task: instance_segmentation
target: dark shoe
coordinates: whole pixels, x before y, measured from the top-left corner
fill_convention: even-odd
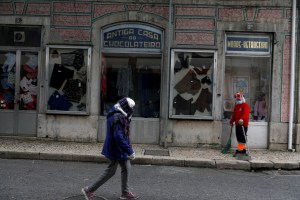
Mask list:
[[[241,154],[246,154],[246,150],[244,148],[241,152]]]
[[[246,151],[246,149],[242,149],[244,150],[239,151],[241,150],[236,150],[235,154],[232,156],[235,157],[238,155],[248,155]]]
[[[248,156],[248,151],[247,153],[246,149],[244,149],[242,150],[240,155],[243,156]]]
[[[94,193],[93,192],[89,192],[87,191],[87,187],[83,188],[82,189],[82,193],[83,193],[86,200],[92,200],[94,196]]]
[[[120,198],[120,199],[124,200],[133,199],[137,199],[138,197],[138,196],[131,192],[124,192],[124,194],[123,192]]]
[[[236,157],[237,155],[242,153],[243,152],[239,150],[235,150],[237,151],[233,154],[233,157]]]

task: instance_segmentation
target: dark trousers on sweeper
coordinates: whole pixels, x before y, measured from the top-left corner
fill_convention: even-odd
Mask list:
[[[236,125],[236,137],[238,142],[237,149],[240,151],[246,151],[246,140],[247,132],[248,128],[244,126],[240,125]]]

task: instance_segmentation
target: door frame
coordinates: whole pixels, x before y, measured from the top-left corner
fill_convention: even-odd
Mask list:
[[[9,136],[37,136],[37,118],[39,110],[40,91],[39,88],[40,84],[41,60],[41,48],[15,47],[0,47],[1,52],[5,51],[14,52],[16,53],[15,72],[15,78],[14,103],[14,108],[10,110],[4,109],[0,109],[0,123],[6,124],[8,123],[7,127],[1,130],[0,127],[0,135]],[[20,93],[21,89],[20,89],[22,57],[22,52],[32,52],[37,53],[38,58],[37,62],[38,62],[37,68],[38,68],[37,76],[36,101],[37,101],[35,110],[20,110]]]

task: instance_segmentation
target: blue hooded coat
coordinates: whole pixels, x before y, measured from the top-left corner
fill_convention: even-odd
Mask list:
[[[114,160],[128,160],[128,156],[133,154],[134,152],[131,145],[129,137],[129,129],[130,119],[125,116],[124,114],[114,107],[108,112],[107,117],[107,130],[106,137],[102,151],[102,154],[109,159]]]

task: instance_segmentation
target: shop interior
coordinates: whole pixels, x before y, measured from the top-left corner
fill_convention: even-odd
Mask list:
[[[226,58],[224,83],[223,94],[223,120],[230,119],[234,106],[234,100],[233,96],[235,92],[243,92],[245,100],[249,105],[251,109],[250,121],[257,122],[268,122],[269,118],[269,102],[270,94],[271,72],[271,61],[270,57],[266,57],[232,56],[227,56]]]
[[[135,100],[136,103],[133,115],[134,117],[155,118],[159,118],[160,114],[160,98],[161,76],[161,55],[159,54],[150,55],[130,54],[108,54],[102,53],[101,80],[101,115],[106,115],[109,110],[117,101],[123,97],[129,97]]]

